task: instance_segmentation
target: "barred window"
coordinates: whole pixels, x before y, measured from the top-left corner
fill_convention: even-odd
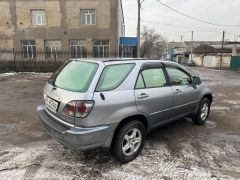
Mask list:
[[[100,58],[105,57],[109,57],[110,49],[109,40],[93,40],[93,56],[96,57]]]
[[[59,57],[59,56],[58,52],[59,53],[61,49],[61,41],[57,40],[45,40],[45,58],[48,59],[54,59],[58,57]]]
[[[74,58],[87,58],[87,52],[86,41],[84,40],[70,40],[70,45],[71,57]]]
[[[46,25],[46,15],[45,10],[31,10],[32,20],[32,25]]]
[[[94,25],[96,24],[96,10],[94,9],[81,9],[80,12],[81,24]]]
[[[35,40],[22,40],[21,43],[23,54],[22,53],[23,57],[23,58],[32,59],[36,57],[36,47]]]

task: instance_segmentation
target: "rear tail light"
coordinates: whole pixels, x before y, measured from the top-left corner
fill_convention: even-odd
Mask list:
[[[72,101],[67,104],[66,105],[63,110],[63,113],[66,115],[74,117],[75,115],[75,110],[76,102],[74,101]]]
[[[83,118],[87,116],[91,111],[93,107],[94,103],[94,101],[73,101],[69,102],[65,107],[64,106],[63,113],[66,115],[79,118]]]

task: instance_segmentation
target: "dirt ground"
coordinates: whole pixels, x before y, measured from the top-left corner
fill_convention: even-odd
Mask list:
[[[124,165],[118,163],[106,152],[99,150],[93,150],[85,152],[74,152],[65,148],[53,140],[46,134],[37,117],[36,111],[36,107],[43,103],[42,88],[50,74],[40,74],[28,73],[0,75],[0,179],[113,179],[203,179],[240,179],[240,73],[205,69],[201,68],[191,68],[192,72],[201,76],[205,83],[209,85],[213,90],[215,95],[215,99],[208,122],[203,126],[194,125],[189,119],[183,119],[156,130],[152,132],[148,135],[145,147],[139,157],[132,162]]]

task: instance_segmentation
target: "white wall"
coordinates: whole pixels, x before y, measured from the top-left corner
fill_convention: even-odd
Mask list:
[[[210,56],[204,56],[204,59],[202,56],[198,56],[194,55],[193,57],[193,61],[195,62],[197,66],[201,66],[203,62],[203,66],[205,67],[212,68],[219,68],[220,64],[221,57],[219,56],[214,56],[208,55]],[[230,66],[231,56],[223,56],[222,65],[223,68],[229,68]]]

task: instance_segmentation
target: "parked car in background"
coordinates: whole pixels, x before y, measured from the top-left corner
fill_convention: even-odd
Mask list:
[[[183,61],[182,64],[183,65],[191,67],[189,66],[195,66],[195,62],[192,60],[186,60],[188,61]]]
[[[51,136],[66,147],[77,150],[82,150],[101,147],[109,148],[112,155],[118,160],[123,163],[127,163],[137,157],[143,148],[147,133],[156,128],[165,124],[186,116],[191,117],[194,123],[201,125],[205,123],[209,115],[211,104],[213,100],[213,96],[211,91],[198,77],[191,74],[183,67],[173,62],[155,60],[133,59],[110,60],[69,60],[58,70],[49,79],[44,88],[44,96],[45,104],[38,107],[38,114],[43,125]]]

